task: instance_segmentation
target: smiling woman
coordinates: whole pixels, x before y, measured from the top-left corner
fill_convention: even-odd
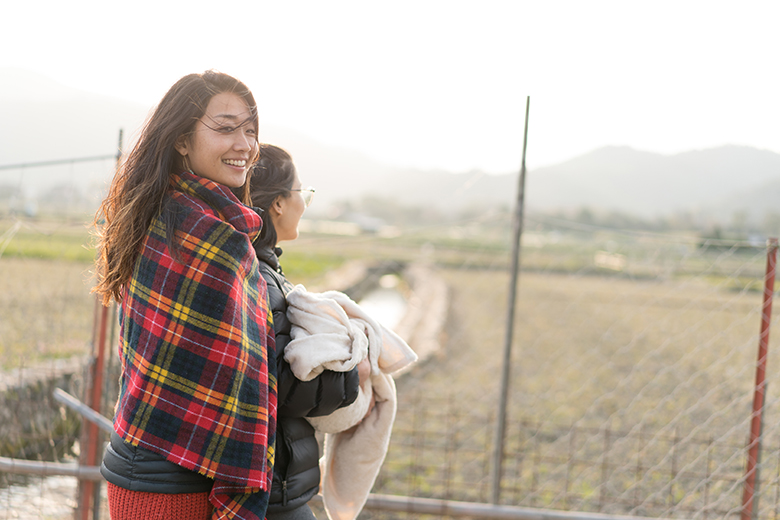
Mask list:
[[[96,291],[106,305],[112,298],[120,302],[120,353],[122,372],[112,435],[100,471],[106,479],[111,517],[131,520],[144,518],[203,519],[214,517],[265,518],[272,474],[276,400],[276,366],[267,354],[273,340],[266,300],[267,286],[260,276],[252,243],[262,227],[259,215],[229,190],[241,186],[257,154],[257,112],[254,98],[244,84],[227,75],[210,71],[186,76],[171,87],[144,127],[137,142],[122,163],[96,218],[99,229]],[[246,190],[238,195],[248,201]]]
[[[257,153],[257,122],[245,101],[235,93],[224,92],[214,96],[209,102],[204,115],[191,133],[183,136],[176,142],[176,149],[182,157],[188,170],[215,182],[230,187],[239,187],[245,183],[248,162]]]

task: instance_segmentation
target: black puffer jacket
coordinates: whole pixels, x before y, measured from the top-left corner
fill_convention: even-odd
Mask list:
[[[294,287],[285,277],[277,260],[282,250],[278,248],[273,250],[256,246],[261,274],[267,283],[269,306],[273,313],[278,373],[278,396],[276,450],[272,488],[268,512],[280,512],[290,510],[308,502],[318,491],[320,479],[319,462],[319,449],[313,427],[303,418],[327,415],[340,408],[354,402],[358,395],[359,377],[356,368],[348,372],[335,372],[326,370],[311,381],[304,382],[295,377],[289,365],[283,358],[284,350],[290,339],[291,324],[287,318],[287,305],[286,296]]]

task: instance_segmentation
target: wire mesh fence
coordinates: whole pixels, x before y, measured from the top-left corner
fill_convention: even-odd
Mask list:
[[[691,233],[657,234],[599,228],[541,216],[528,216],[524,234],[509,393],[509,417],[499,504],[572,511],[687,518],[735,518],[740,514],[761,311],[766,250],[761,243],[703,240]],[[349,260],[393,260],[430,265],[449,287],[448,317],[440,339],[441,349],[398,379],[399,409],[390,449],[373,491],[377,493],[484,503],[491,499],[490,475],[506,308],[509,255],[509,216],[493,213],[446,226],[419,226],[393,238],[369,234],[346,236],[309,232],[285,248],[284,267],[293,282],[322,283],[326,273],[316,265],[338,265]],[[92,252],[87,231],[88,213],[26,214],[21,205],[6,201],[0,221],[0,348],[2,416],[1,456],[65,462],[78,460],[81,422],[50,396],[56,385],[82,398],[94,344],[95,303],[89,293]],[[72,516],[77,498],[74,477],[27,477],[0,472],[0,518],[63,518]],[[759,519],[777,518],[780,513],[780,400],[773,395],[778,379],[771,335],[757,510]],[[116,374],[107,375],[102,412],[109,416]],[[405,518],[419,515],[365,510],[360,518]],[[115,345],[112,341],[106,366],[116,371]]]
[[[740,515],[762,302],[761,286],[766,259],[765,248],[739,244],[685,242],[658,237],[613,234],[605,237],[613,252],[604,252],[598,240],[569,242],[567,252],[556,255],[544,246],[526,249],[518,305],[504,479],[501,490],[501,503],[566,510],[667,517],[708,518]],[[383,473],[376,489],[418,496],[446,475],[447,484],[435,487],[432,496],[449,499],[459,481],[468,483],[455,494],[466,500],[487,501],[489,454],[498,384],[505,274],[495,266],[501,262],[475,251],[467,261],[481,268],[443,270],[453,294],[445,353],[422,368],[420,376],[400,383],[402,402],[397,425],[405,455],[416,461],[405,468],[428,483],[403,486],[404,480]],[[769,370],[764,429],[764,446],[758,518],[777,517],[777,443],[778,399],[772,396],[778,371]],[[605,253],[622,260],[621,271],[596,263]],[[396,461],[392,449],[383,471],[390,471]],[[428,455],[412,454],[427,445]],[[459,417],[468,417],[470,427],[465,427]]]
[[[505,454],[505,471],[501,493],[501,504],[556,510],[667,518],[717,518],[736,517],[740,514],[746,450],[745,444],[712,437],[695,437],[676,432],[666,435],[655,432],[617,430],[608,427],[590,428],[520,420],[508,423],[509,442]],[[433,402],[399,415],[392,446],[374,489],[376,493],[486,503],[490,500],[489,470],[493,437],[494,416],[465,415],[450,408],[450,403]],[[764,446],[764,471],[770,472],[762,482],[761,518],[774,518],[778,509],[778,446]],[[436,423],[447,428],[438,430]]]

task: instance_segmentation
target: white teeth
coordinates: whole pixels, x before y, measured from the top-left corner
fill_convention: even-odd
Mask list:
[[[245,160],[223,160],[223,162],[229,165],[240,167],[244,167],[245,166],[247,161]]]

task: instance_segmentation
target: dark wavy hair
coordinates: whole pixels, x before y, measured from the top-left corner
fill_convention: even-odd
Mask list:
[[[249,197],[251,204],[264,210],[262,231],[254,243],[258,246],[273,248],[277,243],[277,233],[268,212],[269,209],[278,196],[290,197],[297,170],[289,153],[280,147],[268,144],[260,144],[258,161],[248,173],[245,186],[234,190],[237,194],[248,186]]]
[[[172,86],[148,118],[135,145],[124,158],[113,180],[108,193],[95,217],[98,252],[96,263],[97,283],[93,291],[100,295],[105,306],[113,299],[121,301],[123,287],[131,278],[135,262],[140,251],[142,242],[153,219],[161,214],[168,231],[168,243],[173,251],[176,211],[165,204],[170,175],[186,170],[182,158],[175,148],[176,141],[193,133],[196,122],[203,116],[212,97],[223,92],[235,93],[244,100],[252,115],[254,124],[257,129],[257,109],[254,97],[245,84],[226,74],[214,71],[207,71],[201,74],[191,74],[183,77]],[[244,202],[250,201],[245,190],[237,195]]]

